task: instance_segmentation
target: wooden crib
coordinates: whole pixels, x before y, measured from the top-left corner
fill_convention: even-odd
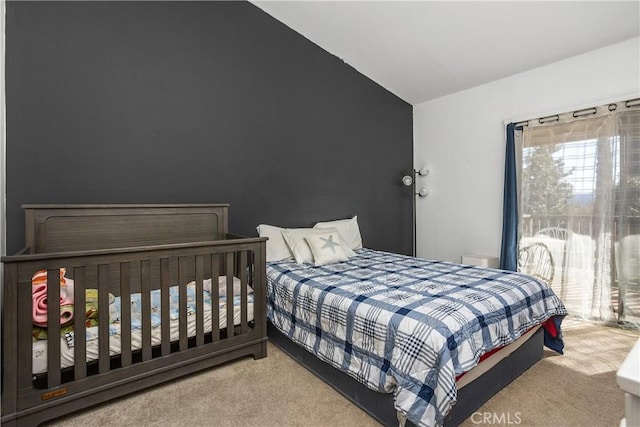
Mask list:
[[[17,255],[4,257],[2,332],[2,424],[34,425],[89,406],[244,356],[266,357],[265,272],[265,238],[244,238],[228,234],[228,204],[201,205],[24,205],[26,248]],[[73,324],[61,324],[61,304],[47,304],[46,327],[37,330],[57,339],[35,340],[32,275],[45,269],[47,301],[59,301],[61,289],[73,296]],[[66,280],[60,280],[61,268]]]

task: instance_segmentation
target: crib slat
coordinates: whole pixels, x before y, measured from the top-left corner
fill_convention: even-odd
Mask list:
[[[240,269],[241,291],[241,332],[243,335],[248,333],[248,310],[247,267],[247,251],[242,251],[240,254]]]
[[[213,254],[211,258],[211,271],[212,279],[211,294],[211,324],[212,342],[216,342],[220,340],[220,311],[219,280],[219,274],[220,258],[219,254]]]
[[[17,283],[17,305],[14,307],[17,312],[17,324],[19,327],[18,331],[31,331],[33,326],[32,307],[32,282],[31,280],[20,283]],[[32,340],[19,335],[17,337],[18,342],[17,345],[18,388],[21,389],[30,386],[33,371]],[[4,353],[5,358],[11,352],[7,351],[5,346]],[[3,325],[8,326],[5,319],[3,319]],[[7,361],[5,360],[5,366],[10,366]],[[30,274],[37,272],[33,270],[28,272]],[[10,301],[5,300],[5,305]],[[2,298],[7,298],[4,294]],[[3,395],[5,394],[3,389]]]
[[[233,290],[234,264],[234,252],[228,252],[226,255],[226,266],[225,270],[226,278],[226,297],[227,337],[229,338],[234,336],[234,294]]]
[[[187,340],[187,303],[188,305],[187,296],[187,268],[188,257],[179,257],[178,268],[179,311],[179,350],[182,351],[186,349],[188,345]]]
[[[98,369],[101,374],[109,371],[110,365],[109,338],[109,282],[110,266],[106,264],[98,265],[98,348],[99,358]]]
[[[61,383],[60,334],[60,314],[61,310],[60,303],[60,269],[47,270],[47,338],[48,336],[47,344],[48,388],[58,387]]]
[[[195,259],[195,268],[196,270],[195,275],[196,287],[195,285],[196,293],[196,346],[201,347],[204,343],[204,304],[203,291],[204,269],[204,265],[205,261],[204,256],[198,255]]]
[[[142,342],[142,360],[145,361],[152,359],[151,336],[151,327],[150,286],[151,262],[148,260],[141,261],[140,275],[141,273],[141,302],[142,310],[141,314],[142,318],[142,332],[141,336]]]
[[[120,315],[121,319],[121,333],[120,337],[121,341],[121,366],[124,367],[131,365],[132,361],[131,348],[131,266],[129,262],[120,264],[120,301],[121,311]]]
[[[170,354],[170,324],[169,311],[170,307],[169,300],[169,287],[170,267],[169,258],[163,258],[160,262],[161,290],[161,354],[164,356]]]
[[[74,380],[85,379],[87,375],[86,354],[86,301],[85,297],[86,281],[86,272],[85,267],[78,267],[73,269],[74,289],[74,305],[75,309],[74,330]]]
[[[19,298],[21,294],[31,299],[31,286],[20,287],[18,280],[18,265],[14,263],[8,263],[4,265],[3,307],[2,344],[5,349],[3,356],[4,365],[10,367],[17,365],[18,369],[5,369],[2,376],[2,384],[4,388],[2,394],[2,408],[9,413],[15,412],[17,407],[18,374],[22,375],[26,381],[30,379],[32,360],[31,350],[32,344],[30,339],[24,339],[20,341],[26,344],[19,347],[18,331],[31,330],[32,320],[19,317],[19,307],[31,308],[31,304],[26,304]],[[20,349],[28,345],[28,358],[21,358]],[[7,348],[17,348],[17,352],[6,351]],[[24,367],[30,369],[26,373]]]

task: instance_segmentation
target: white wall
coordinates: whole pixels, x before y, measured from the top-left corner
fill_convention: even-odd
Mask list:
[[[417,256],[459,262],[462,254],[477,253],[499,256],[501,240],[505,138],[505,122],[524,120],[616,101],[640,97],[640,37],[526,72],[414,106],[414,163],[417,168],[427,165],[431,173],[417,182],[430,188],[429,197],[417,199]],[[505,52],[505,60],[517,61],[517,54]]]

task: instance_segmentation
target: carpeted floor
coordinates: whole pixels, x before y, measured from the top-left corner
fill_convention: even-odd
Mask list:
[[[378,426],[378,423],[273,345],[269,344],[268,357],[260,360],[244,359],[215,368],[54,421],[49,425],[64,426],[275,426]],[[546,350],[543,359],[495,396],[464,422],[463,426],[488,425],[551,426],[617,426],[624,413],[623,394],[616,385],[616,371],[639,336],[638,332],[597,325],[567,318],[563,327],[566,349],[563,356]]]

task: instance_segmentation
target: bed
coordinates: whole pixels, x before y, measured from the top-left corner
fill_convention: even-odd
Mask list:
[[[265,281],[265,238],[247,238],[228,234],[228,204],[193,204],[189,205],[24,205],[26,248],[16,255],[4,257],[2,332],[2,425],[34,425],[95,404],[248,355],[258,359],[266,356]]]
[[[417,258],[364,248],[354,219],[348,227],[346,220],[325,223],[322,238],[326,248],[334,250],[336,241],[346,252],[331,261],[317,263],[313,247],[310,256],[298,253],[302,243],[300,237],[311,246],[319,231],[314,229],[281,230],[285,238],[279,249],[268,245],[277,243],[277,228],[264,233],[264,224],[258,228],[259,234],[269,236],[267,247],[267,310],[269,339],[384,425],[459,425],[488,399],[540,359],[544,344],[562,353],[561,320],[567,313],[561,301],[545,283],[528,275],[495,269]],[[286,234],[298,234],[298,242]],[[330,239],[327,230],[337,235]]]

